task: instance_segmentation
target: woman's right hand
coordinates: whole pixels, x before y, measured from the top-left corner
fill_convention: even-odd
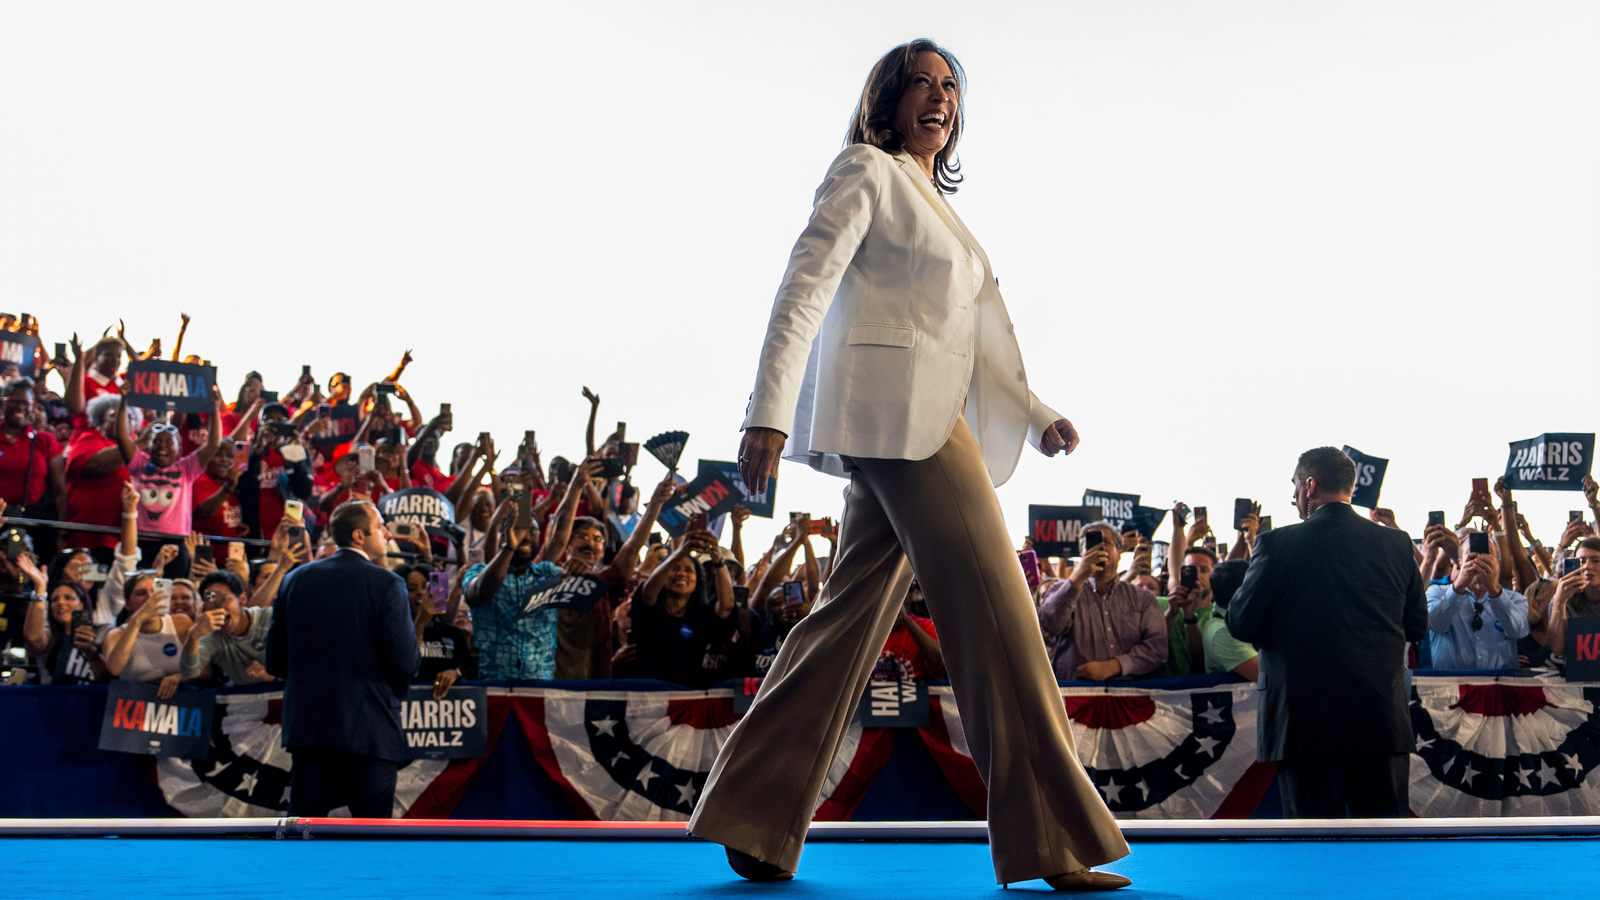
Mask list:
[[[738,466],[741,479],[753,493],[760,494],[766,491],[768,479],[776,476],[779,462],[787,437],[784,433],[770,428],[752,426],[745,431],[740,444]]]

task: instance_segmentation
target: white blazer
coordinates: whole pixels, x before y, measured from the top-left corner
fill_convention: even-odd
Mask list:
[[[917,460],[930,457],[943,446],[962,411],[979,443],[992,484],[1002,485],[1013,472],[1025,441],[1037,447],[1045,430],[1061,416],[1040,402],[1029,390],[1019,348],[986,254],[908,154],[891,155],[869,144],[853,144],[838,154],[816,194],[812,218],[797,242],[773,306],[755,385],[742,428],[765,427],[788,433],[784,457],[845,478],[842,456]]]

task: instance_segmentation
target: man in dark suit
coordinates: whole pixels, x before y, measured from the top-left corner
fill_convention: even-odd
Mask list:
[[[1350,506],[1355,473],[1352,461],[1338,449],[1322,447],[1301,454],[1293,478],[1295,503],[1303,522],[1259,535],[1243,582],[1226,610],[1229,633],[1259,647],[1259,761],[1277,761],[1284,816],[1294,818],[1399,817],[1408,811],[1408,758],[1415,748],[1406,695],[1404,661],[1407,642],[1419,640],[1427,634],[1428,616],[1422,581],[1407,534],[1363,519]]]
[[[420,664],[417,630],[409,612],[405,582],[378,563],[387,551],[388,534],[376,508],[369,502],[345,502],[332,513],[329,526],[339,550],[331,557],[299,568],[283,580],[265,647],[267,671],[285,679],[282,714],[283,745],[292,753],[290,816],[326,816],[331,809],[347,804],[355,817],[391,817],[398,765],[403,759],[404,740],[399,718],[399,704]]]

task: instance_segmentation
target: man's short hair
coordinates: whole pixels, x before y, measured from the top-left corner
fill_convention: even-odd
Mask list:
[[[6,382],[3,389],[0,389],[0,397],[7,397],[25,390],[32,391],[35,385],[33,380],[25,376],[21,376],[12,379]]]
[[[205,593],[212,585],[223,584],[237,597],[243,598],[247,597],[245,584],[236,573],[226,569],[219,569],[203,577],[199,585],[198,591],[203,603]]]
[[[1102,519],[1088,524],[1083,527],[1083,531],[1099,529],[1109,533],[1109,539],[1119,553],[1124,550],[1121,534],[1115,526],[1110,521]]]
[[[1215,566],[1218,561],[1217,553],[1211,548],[1201,545],[1197,545],[1186,548],[1180,558],[1193,554],[1205,555],[1211,559]]]
[[[1213,604],[1219,608],[1226,609],[1232,597],[1243,581],[1245,573],[1248,568],[1248,562],[1243,560],[1228,560],[1217,565],[1212,571],[1210,581]]]
[[[605,537],[606,529],[604,524],[597,518],[586,516],[581,516],[574,519],[570,531],[570,535],[576,536],[580,530],[589,529],[594,529],[598,530],[602,533],[602,537]]]
[[[1341,450],[1331,447],[1318,447],[1300,454],[1295,471],[1295,478],[1312,477],[1316,479],[1319,492],[1329,494],[1349,494],[1353,489],[1356,475],[1353,461]]]
[[[1574,556],[1578,550],[1587,549],[1600,553],[1600,536],[1590,536],[1579,541],[1574,551]]]
[[[97,355],[103,350],[108,348],[115,349],[120,353],[123,349],[123,346],[117,338],[111,337],[105,337],[96,342],[91,351],[91,355]]]
[[[378,515],[374,507],[366,501],[346,501],[338,506],[330,516],[329,529],[335,544],[341,548],[351,547],[354,542],[353,533],[358,530],[369,531],[372,527],[371,522]]]

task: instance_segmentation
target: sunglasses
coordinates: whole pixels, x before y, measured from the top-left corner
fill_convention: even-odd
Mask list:
[[[158,423],[151,425],[149,430],[152,435],[159,433],[169,433],[175,436],[180,433],[179,428],[174,425],[166,423]]]
[[[1482,629],[1484,624],[1483,619],[1481,614],[1484,608],[1481,604],[1474,603],[1474,614],[1470,624],[1473,631],[1478,631]]]

